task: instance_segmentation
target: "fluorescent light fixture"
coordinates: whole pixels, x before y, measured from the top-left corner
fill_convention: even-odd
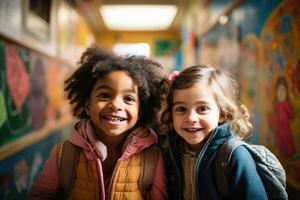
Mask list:
[[[123,55],[121,56],[128,55],[139,55],[149,57],[150,55],[150,46],[146,43],[119,43],[113,46],[113,52],[117,54],[118,55]]]
[[[104,5],[100,7],[100,12],[105,24],[109,29],[113,30],[128,31],[126,30],[133,31],[140,31],[145,30],[149,31],[154,30],[164,30],[170,27],[172,23],[177,12],[177,7],[173,5]]]

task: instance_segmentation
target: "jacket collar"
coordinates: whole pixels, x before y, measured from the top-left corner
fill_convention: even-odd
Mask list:
[[[207,145],[203,145],[206,147],[205,150],[208,148],[215,148],[220,145],[224,143],[224,141],[228,139],[228,138],[233,136],[232,135],[230,128],[230,123],[225,123],[218,126],[209,137],[207,141],[208,143]],[[170,151],[177,151],[178,140],[182,140],[178,134],[174,131],[171,131],[168,135],[169,139],[169,143],[173,150]]]
[[[96,137],[92,123],[90,120],[81,120],[75,125],[70,138],[68,139],[71,143],[80,147],[84,149],[85,155],[90,159],[96,159],[100,157],[102,161],[106,159],[107,155],[107,149],[104,143],[103,143]],[[135,154],[157,142],[157,137],[155,133],[151,128],[147,127],[136,127],[130,132],[125,141],[123,147],[123,153],[120,159],[126,159],[132,155]]]
[[[224,141],[228,139],[228,138],[232,136],[231,128],[230,127],[230,122],[229,124],[228,122],[218,126],[213,132],[211,136],[210,146],[214,146],[216,145],[218,146],[224,143]]]

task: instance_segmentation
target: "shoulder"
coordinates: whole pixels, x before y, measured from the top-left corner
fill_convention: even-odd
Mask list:
[[[253,158],[250,153],[245,146],[241,145],[240,146],[236,148],[232,154],[231,158],[229,162],[229,173],[231,177],[235,177],[233,179],[237,180],[241,178],[248,182],[248,181],[255,182],[255,180],[259,181],[260,180],[256,166],[256,164]]]
[[[233,152],[230,161],[230,166],[242,166],[255,167],[255,163],[250,153],[245,146],[241,145],[240,144]]]

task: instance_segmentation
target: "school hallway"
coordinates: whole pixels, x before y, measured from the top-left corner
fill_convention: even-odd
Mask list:
[[[291,200],[299,199],[300,193],[300,11],[300,0],[294,0],[165,0],[22,0],[0,0],[0,170],[0,200],[27,199],[28,191],[40,172],[54,145],[68,138],[77,119],[72,116],[71,108],[64,92],[64,81],[75,69],[84,50],[94,44],[111,51],[118,55],[142,55],[157,61],[163,66],[162,75],[167,75],[174,71],[181,71],[187,67],[199,64],[211,65],[229,70],[235,77],[240,85],[239,100],[249,108],[254,126],[254,133],[246,142],[264,145],[274,153],[280,161],[286,172],[287,192]]]

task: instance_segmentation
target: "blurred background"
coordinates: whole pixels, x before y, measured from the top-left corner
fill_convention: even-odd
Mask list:
[[[248,142],[265,145],[279,158],[287,173],[287,182],[290,199],[299,199],[300,191],[300,11],[300,0],[294,0],[89,0],[0,0],[0,199],[27,199],[27,192],[40,171],[54,144],[67,138],[74,124],[69,105],[63,93],[63,80],[77,68],[76,64],[84,50],[94,43],[121,55],[128,54],[138,54],[150,57],[162,63],[164,75],[174,70],[181,70],[188,66],[203,63],[228,69],[236,76],[240,84],[240,98],[250,109],[254,116],[254,134]]]

